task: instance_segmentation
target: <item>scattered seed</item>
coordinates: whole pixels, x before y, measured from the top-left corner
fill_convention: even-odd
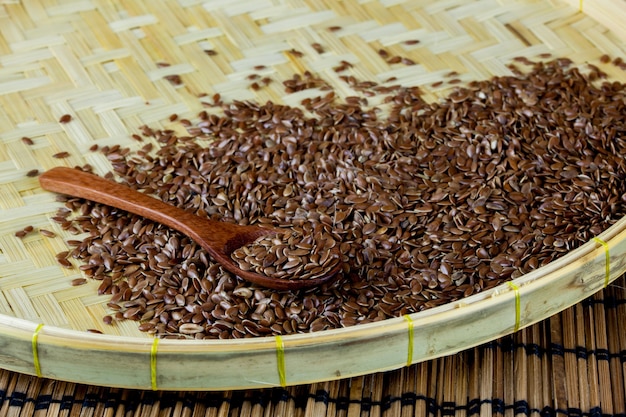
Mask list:
[[[293,49],[288,50],[287,52],[292,55],[299,58],[299,57],[303,57],[305,55],[302,52],[292,48]]]
[[[67,269],[72,269],[73,267],[72,263],[68,260],[64,258],[57,258],[57,262],[63,267]]]
[[[321,54],[325,52],[323,46],[319,43],[315,43],[311,44],[312,48],[319,54]]]
[[[27,177],[35,177],[39,175],[39,173],[40,173],[38,169],[31,169],[33,170],[29,170],[26,174]]]
[[[34,141],[31,138],[27,137],[22,137],[21,140],[23,143],[30,146],[30,145],[34,145]]]
[[[68,123],[72,120],[72,116],[68,114],[65,114],[61,116],[59,120],[60,123]]]
[[[173,85],[178,86],[178,85],[182,85],[183,83],[181,76],[177,74],[174,74],[170,75],[164,76],[164,80],[165,79],[168,81]]]
[[[52,238],[56,237],[56,233],[52,232],[52,231],[45,229],[39,229],[40,234],[41,234],[46,237]]]

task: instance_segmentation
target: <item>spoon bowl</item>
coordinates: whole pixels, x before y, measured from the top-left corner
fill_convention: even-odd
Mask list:
[[[206,219],[130,188],[126,186],[78,169],[55,167],[39,176],[39,181],[43,189],[90,200],[126,211],[165,225],[188,236],[208,252],[210,256],[226,270],[247,281],[268,288],[280,290],[298,290],[319,286],[335,278],[341,267],[340,263],[323,276],[309,279],[288,278],[276,278],[241,269],[230,255],[238,248],[251,243],[262,236],[277,232],[273,229],[255,226],[246,226]]]

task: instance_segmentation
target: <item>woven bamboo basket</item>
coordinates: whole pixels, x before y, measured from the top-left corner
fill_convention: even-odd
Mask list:
[[[395,75],[402,84],[423,86],[427,97],[434,100],[447,92],[427,88],[449,71],[457,71],[465,82],[509,73],[505,65],[518,55],[533,57],[543,53],[572,59],[575,63],[596,62],[601,55],[626,56],[626,0],[566,1],[347,1],[343,2],[195,1],[110,2],[94,0],[57,2],[0,0],[0,291],[0,367],[17,372],[94,385],[165,390],[221,390],[311,383],[395,369],[476,346],[540,321],[588,297],[626,272],[626,219],[621,220],[596,238],[548,265],[508,283],[467,298],[406,317],[317,333],[226,341],[156,340],[139,331],[134,321],[104,326],[107,297],[96,296],[96,281],[75,288],[69,283],[81,273],[59,267],[54,254],[67,249],[65,241],[71,237],[50,220],[59,206],[53,194],[40,190],[37,179],[24,175],[30,170],[89,163],[101,174],[111,169],[105,157],[88,151],[91,144],[137,146],[129,137],[142,125],[176,129],[167,119],[173,113],[192,118],[202,109],[196,95],[220,93],[224,99],[272,101],[296,105],[302,96],[285,96],[278,86],[251,92],[246,77],[255,65],[265,65],[277,79],[309,68],[333,82],[333,67],[348,56],[361,79],[385,79]],[[376,53],[382,46],[424,64],[406,69],[391,69]],[[53,239],[34,233],[18,239],[14,232],[29,225],[58,233]],[[323,59],[308,59],[313,41],[328,47]],[[605,69],[611,78],[626,81],[626,72],[608,64]],[[175,74],[184,78],[184,87],[176,87],[163,78]],[[297,62],[283,52],[294,47],[305,56]],[[50,155],[67,150],[71,157],[59,161]],[[73,114],[73,123],[57,123],[63,114]],[[420,45],[408,46],[407,39],[420,39]],[[214,57],[202,52],[208,48],[220,52]],[[22,137],[33,138],[33,145],[24,144]],[[86,329],[100,329],[104,334],[88,333]],[[158,62],[173,62],[169,67],[158,67]],[[342,27],[337,31],[324,30],[331,25]]]

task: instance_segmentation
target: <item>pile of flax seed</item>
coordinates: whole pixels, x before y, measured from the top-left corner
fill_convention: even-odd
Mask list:
[[[198,121],[177,120],[188,128],[188,136],[145,127],[134,138],[151,141],[137,152],[117,146],[101,148],[112,164],[111,178],[201,216],[242,224],[260,224],[288,230],[298,228],[309,236],[325,236],[339,246],[343,268],[336,281],[320,288],[292,292],[271,290],[249,284],[226,272],[190,239],[171,229],[100,204],[69,197],[55,218],[64,228],[89,234],[86,239],[69,241],[71,249],[58,259],[78,265],[87,277],[102,281],[98,292],[110,295],[108,323],[126,319],[138,321],[140,330],[168,338],[237,338],[316,331],[373,322],[435,307],[486,290],[538,268],[584,244],[626,214],[626,89],[623,83],[608,81],[598,66],[579,68],[566,59],[537,62],[519,58],[513,74],[456,86],[444,100],[426,103],[419,88],[344,79],[360,95],[340,100],[325,81],[308,72],[283,83],[289,92],[316,87],[325,90],[319,98],[304,100],[300,106],[235,101],[224,104],[217,95],[213,103],[221,112],[201,112]],[[325,257],[327,246],[319,243],[313,250],[296,252],[302,263]],[[262,257],[272,253],[271,242],[265,249],[246,253],[264,253],[257,263],[270,266]],[[382,106],[368,106],[368,98],[383,95]],[[291,262],[273,264],[274,270],[297,267]]]

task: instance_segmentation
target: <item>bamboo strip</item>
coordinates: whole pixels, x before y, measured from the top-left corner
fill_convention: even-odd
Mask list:
[[[494,398],[507,399],[507,394],[505,390],[507,378],[509,377],[509,371],[506,369],[508,364],[505,363],[505,352],[501,349],[494,349],[494,363],[492,381],[493,379],[492,395]],[[501,417],[507,414],[503,411],[505,410],[493,409],[493,415]]]
[[[439,387],[439,390],[442,394],[442,402],[444,409],[442,412],[447,414],[452,413],[459,416],[463,413],[456,412],[452,408],[456,404],[451,401],[454,397],[454,394],[456,390],[456,384],[451,383],[451,381],[458,381],[457,384],[462,386],[463,382],[459,364],[459,355],[457,354],[443,358],[439,361],[442,367],[442,373],[443,379]],[[446,398],[451,399],[446,401]]]
[[[341,385],[342,385],[340,380],[336,381],[333,381],[329,384],[328,389],[329,398],[333,399],[340,398]],[[338,409],[338,405],[336,401],[330,400],[328,406],[326,413],[329,416],[338,416],[340,413]]]
[[[543,377],[541,370],[542,359],[539,352],[528,356],[528,397],[527,401],[532,404],[545,404],[545,399],[546,397],[542,389],[542,385],[536,383],[537,381],[541,381]],[[541,326],[533,326],[525,328],[529,334],[532,345],[538,347],[543,345],[542,341]]]
[[[53,399],[54,392],[55,382],[47,379],[41,379],[41,388],[37,395],[32,397],[39,399],[43,398],[43,401],[38,401],[38,406],[42,408],[41,406],[41,402],[45,402],[47,398]],[[56,410],[52,401],[48,401],[47,406],[48,404],[47,411],[47,415],[50,416],[58,415],[58,411]],[[57,411],[57,414],[54,412]]]
[[[577,381],[581,379],[578,374],[576,354],[566,353],[564,357],[565,367],[565,386],[568,403],[568,407],[582,409],[579,398],[577,401],[577,392],[573,391]],[[568,351],[576,345],[575,340],[575,336],[579,329],[576,325],[575,316],[575,309],[568,309],[562,313],[563,321],[563,347]]]
[[[595,355],[594,353],[587,362],[587,368],[589,383],[590,404],[600,405],[600,401],[599,372]],[[585,345],[587,346],[589,351],[596,352],[597,347],[596,344],[596,336],[595,323],[597,319],[595,312],[596,308],[592,305],[590,305],[587,310],[587,315],[588,319],[585,326],[589,328]]]
[[[225,396],[224,395],[225,400],[221,405],[218,412],[217,416],[220,417],[227,416],[229,411],[229,409],[232,399],[233,393],[231,392],[227,392]]]
[[[551,381],[551,361],[552,357],[547,355],[551,351],[548,344],[551,339],[551,330],[547,321],[545,326],[537,327],[532,327],[530,330],[531,337],[529,339],[530,343],[527,349],[533,353],[531,357],[535,360],[533,365],[534,375],[530,375],[528,379],[530,384],[534,384],[534,388],[538,386],[542,388],[538,390],[530,389],[531,397],[539,403],[548,404],[552,405],[553,401],[552,387],[552,383],[544,383],[544,381]],[[543,346],[547,347],[543,353],[539,348]],[[525,355],[529,352],[523,352]],[[550,358],[545,360],[542,358]]]
[[[401,410],[400,417],[409,417],[417,414],[417,404],[422,401],[418,397],[417,385],[416,381],[417,375],[417,368],[420,366],[412,366],[410,367],[402,368],[402,373],[404,377],[402,383],[404,389],[402,398],[403,406]],[[413,398],[409,397],[413,395]]]
[[[554,382],[552,395],[555,409],[563,409],[567,403],[567,396],[565,391],[566,383],[566,373],[563,352],[552,356],[552,368],[551,377]],[[552,344],[561,347],[563,346],[562,333],[562,325],[560,316],[554,316],[549,319],[550,325],[550,329],[556,329],[552,333]]]
[[[545,352],[538,357],[539,377],[541,381],[550,381],[551,376],[550,361],[546,360],[548,356],[548,352]],[[547,384],[535,384],[541,391],[541,395],[539,398],[540,404],[552,404],[552,407],[556,409],[554,405],[555,402],[552,393],[552,389]],[[546,319],[539,328],[540,337],[538,341],[540,350],[542,346],[548,346],[550,342],[550,336],[551,336],[549,323]]]
[[[493,379],[495,383],[494,392],[494,398],[502,398],[505,404],[511,404],[515,402],[516,395],[515,386],[513,382],[517,380],[518,375],[515,371],[514,364],[515,349],[494,348],[494,356],[495,362]],[[513,416],[516,410],[507,409],[500,413],[496,413],[496,415]],[[514,340],[516,334],[510,337]]]
[[[624,285],[623,281],[617,281],[620,283],[611,287],[614,292],[617,303],[617,317],[622,318],[626,312],[626,302],[619,302],[626,299],[626,288]],[[619,329],[623,329],[622,320],[620,319],[615,322],[611,333],[613,336],[622,334]],[[621,373],[622,381],[626,381],[626,361],[621,361],[621,370],[619,364],[616,371]],[[618,344],[620,353],[626,351],[626,341],[622,338],[618,338],[619,340]],[[623,389],[625,390],[615,395],[622,396],[623,400],[626,405],[626,388]]]
[[[386,376],[383,388],[384,390],[382,397],[386,402],[387,398],[390,402],[389,406],[384,408],[382,415],[385,416],[400,416],[402,413],[402,402],[394,399],[401,398],[403,391],[404,372],[400,372],[396,373],[391,373]]]
[[[325,401],[317,398],[317,393],[325,390],[325,388],[329,382],[324,383],[315,383],[310,385],[309,396],[307,400],[307,405],[305,415],[305,417],[311,417],[319,415],[325,415],[328,405]]]
[[[5,389],[9,392],[15,391],[15,383],[10,379],[10,375],[7,373],[3,373],[0,377],[0,382],[1,386],[6,387],[8,387]],[[0,405],[0,414],[5,415],[7,415],[8,412],[9,402],[2,402],[4,403]]]
[[[498,382],[494,377],[494,367],[495,359],[492,348],[482,352],[483,356],[480,361],[484,364],[482,368],[478,370],[478,382],[479,392],[477,398],[482,400],[485,399],[496,398],[494,395],[494,388],[491,382],[495,381]],[[490,417],[493,415],[492,410],[492,404],[487,402],[483,403],[481,401],[480,408],[480,416]]]
[[[69,397],[72,398],[73,394],[73,388],[72,384],[64,382],[59,382],[53,386],[51,390],[53,397],[58,398],[65,398]],[[61,403],[60,401],[57,403],[53,403],[50,408],[51,413],[57,413],[56,415],[60,414]]]
[[[371,392],[370,397],[372,401],[372,406],[369,413],[370,417],[378,417],[382,416],[383,393],[385,388],[385,374],[381,373],[374,373],[376,374],[369,375],[365,378],[371,380],[369,385]]]
[[[421,397],[428,398],[428,385],[429,381],[428,368],[430,365],[430,363],[426,362],[424,363],[417,364],[416,379],[416,388],[415,392],[417,396]],[[415,415],[427,415],[427,405],[425,401],[417,401],[415,408]]]
[[[580,405],[580,409],[589,409],[591,402],[591,396],[589,393],[589,387],[590,385],[587,370],[587,360],[582,356],[577,355],[577,360],[578,388],[578,392],[573,394],[573,398],[578,400]],[[575,346],[586,346],[585,340],[589,330],[586,325],[584,306],[580,305],[574,306],[575,312],[576,329],[575,336]]]
[[[295,399],[298,394],[295,389],[288,389],[288,391],[290,398],[279,401],[276,406],[274,410],[274,415],[282,415],[287,416],[296,415],[295,403]]]
[[[242,417],[248,417],[253,415],[253,411],[256,407],[256,404],[254,404],[250,401],[244,400],[240,406],[238,410],[238,415]]]
[[[626,390],[624,376],[619,374],[622,366],[620,355],[613,355],[612,352],[623,352],[620,348],[620,342],[619,338],[608,337],[611,332],[621,328],[617,313],[617,306],[611,306],[607,311],[607,346],[608,364],[611,370],[610,375],[610,383],[612,394],[614,414],[626,414]],[[609,288],[608,297],[614,298],[614,288]]]
[[[609,413],[613,413],[613,389],[611,383],[609,361],[605,354],[608,350],[607,339],[607,322],[605,309],[599,304],[595,309],[595,321],[594,326],[596,330],[595,335],[595,346],[596,352],[595,359],[597,363],[597,368],[599,395],[599,403]],[[599,301],[604,301],[604,292],[595,295],[594,298]]]
[[[537,378],[533,378],[533,369],[531,368],[532,356],[530,358],[524,351],[517,348],[513,345],[510,351],[510,356],[512,363],[512,373],[511,377],[515,381],[513,385],[513,402],[528,400],[531,396],[531,392],[536,391],[540,391],[540,387],[541,381]],[[524,345],[528,344],[529,335],[531,328],[526,328],[513,335],[511,342],[514,344],[517,343]]]

